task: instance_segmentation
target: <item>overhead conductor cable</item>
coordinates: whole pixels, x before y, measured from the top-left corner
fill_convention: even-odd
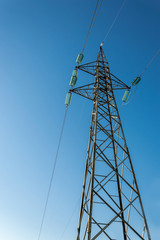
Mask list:
[[[116,16],[111,25],[104,38],[104,39],[101,44],[103,47],[104,42],[107,38],[113,27],[121,12],[126,2],[126,0],[124,0],[122,3],[122,4],[119,10],[118,11]]]
[[[48,190],[45,204],[43,213],[40,227],[38,238],[38,240],[40,240],[42,230],[43,226],[46,213],[48,202],[50,195],[52,185],[53,181],[53,179],[55,171],[57,161],[60,147],[63,133],[64,128],[67,114],[68,106],[66,108],[64,117],[61,130],[59,140],[57,149],[56,154],[54,161],[54,162],[53,166],[50,180],[49,185],[49,186]]]
[[[132,81],[131,86],[134,86],[132,87],[136,86],[132,95],[132,96],[129,101],[128,100],[127,102],[128,98],[125,102],[122,98],[123,104],[121,105],[126,105],[130,103],[132,100],[136,92],[137,88],[138,85],[137,85],[140,81],[142,76],[152,63],[158,55],[160,53],[160,49],[159,49],[149,62],[146,66],[142,73]],[[125,97],[125,94],[124,95]]]
[[[147,65],[144,70],[140,75],[140,77],[141,77],[152,63],[160,52],[160,49],[159,49],[150,61]]]
[[[97,1],[96,6],[93,14],[89,28],[87,34],[85,42],[83,47],[82,52],[83,53],[87,42],[90,34],[92,30],[94,24],[99,11],[102,4],[103,0],[100,0],[102,1],[98,0]],[[100,3],[98,2],[100,1],[101,2]],[[99,6],[97,5],[99,4]]]

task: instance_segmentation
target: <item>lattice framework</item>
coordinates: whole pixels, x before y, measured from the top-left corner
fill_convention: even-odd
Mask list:
[[[81,204],[77,236],[77,240],[93,240],[97,239],[124,240],[151,240],[147,222],[144,211],[140,194],[137,183],[135,174],[130,156],[125,137],[119,113],[114,94],[114,90],[129,89],[129,87],[119,79],[110,73],[109,65],[103,51],[102,47],[100,47],[97,60],[93,62],[81,65],[77,67],[78,69],[95,76],[95,82],[83,86],[72,89],[71,91],[93,101],[93,105],[91,121],[89,141],[87,155],[84,180],[82,194]]]

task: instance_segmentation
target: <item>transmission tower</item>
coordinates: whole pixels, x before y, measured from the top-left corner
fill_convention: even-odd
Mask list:
[[[114,94],[114,90],[127,89],[131,89],[128,86],[112,74],[110,72],[109,66],[102,48],[100,46],[97,60],[93,62],[77,66],[76,68],[94,76],[94,82],[80,87],[71,89],[70,92],[78,94],[88,99],[93,101],[93,105],[89,139],[83,187],[77,235],[77,240],[93,240],[97,239],[124,240],[151,240],[147,222],[145,215],[139,190],[137,183],[135,174],[127,145],[119,113]]]

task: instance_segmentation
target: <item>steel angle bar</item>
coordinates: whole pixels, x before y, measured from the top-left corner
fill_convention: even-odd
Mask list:
[[[140,234],[128,223],[123,219],[122,219],[121,214],[123,211],[124,213],[124,209],[119,213],[117,213],[105,200],[104,201],[102,197],[101,199],[101,196],[96,192],[94,193],[98,196],[99,196],[100,199],[105,202],[106,205],[115,213],[118,218],[119,216],[122,220],[122,223],[123,222],[129,226],[131,230],[135,232],[140,239],[144,240],[144,238],[142,238]],[[107,224],[107,227],[104,227],[103,230],[105,230],[108,226]],[[134,202],[138,197],[138,196],[133,200]],[[99,235],[97,237],[93,238],[92,239],[92,240],[96,239]],[[129,207],[128,205],[127,208]]]

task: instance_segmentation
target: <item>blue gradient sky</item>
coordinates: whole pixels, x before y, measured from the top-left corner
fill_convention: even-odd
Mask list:
[[[22,240],[26,239],[33,240],[37,239],[49,181],[65,109],[64,100],[67,91],[71,73],[75,65],[75,60],[83,45],[96,1],[86,0],[5,0],[0,0],[0,117],[0,240]],[[132,102],[122,109],[121,116],[124,129],[138,181],[147,218],[153,240],[160,238],[160,166],[159,153],[160,145],[159,136],[160,132],[159,128],[160,116],[159,112],[160,94],[160,57],[159,55],[144,75]],[[41,240],[68,240],[75,239],[79,212],[79,205],[78,200],[81,194],[87,147],[91,112],[91,104],[78,96],[74,96],[68,114],[50,198]],[[128,84],[142,71],[160,46],[160,0],[128,0],[118,20],[104,45],[104,51],[109,62],[111,71],[121,79]],[[85,50],[84,62],[95,60],[97,55],[99,46],[112,22],[123,0],[104,0],[103,4]],[[79,75],[78,84],[88,80],[87,74],[83,80]],[[117,100],[119,107],[123,93],[118,93]],[[68,225],[67,224],[73,212],[74,213]]]

